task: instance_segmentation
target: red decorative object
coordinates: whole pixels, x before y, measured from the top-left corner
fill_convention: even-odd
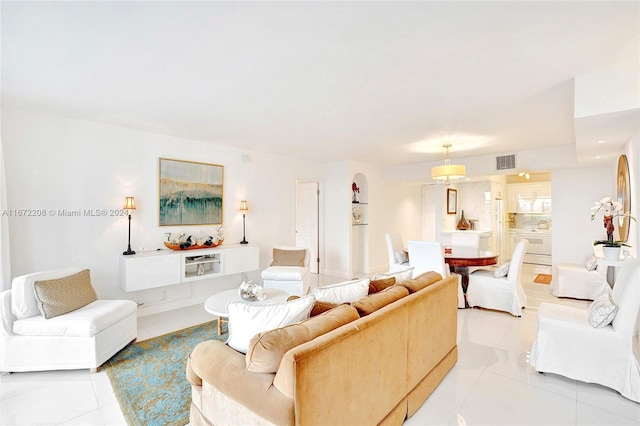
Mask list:
[[[614,240],[613,237],[613,233],[615,229],[613,222],[613,216],[609,215],[604,215],[606,216],[603,216],[604,227],[606,230],[607,234],[607,238],[608,244],[613,244]]]
[[[354,203],[358,203],[356,196],[356,193],[359,193],[359,188],[355,182],[353,182],[352,185],[352,193],[353,191],[352,202]]]

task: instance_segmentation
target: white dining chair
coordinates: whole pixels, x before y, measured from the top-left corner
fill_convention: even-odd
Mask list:
[[[404,247],[401,235],[397,232],[385,234],[385,238],[387,249],[389,265],[389,272],[401,272],[411,268],[404,252]]]
[[[445,263],[442,246],[441,243],[433,241],[408,241],[409,263],[410,267],[413,267],[413,276],[414,278],[426,272],[433,271],[440,274],[444,278],[451,276],[449,265]],[[462,284],[462,275],[456,274],[458,278],[458,308],[465,308],[465,299]]]
[[[469,280],[466,294],[468,303],[470,307],[479,307],[508,312],[517,317],[521,317],[522,313],[522,308],[526,305],[527,299],[526,295],[522,287],[521,279],[524,256],[529,243],[525,238],[519,241],[514,249],[508,271],[506,276],[497,276],[497,271],[481,269],[469,274]]]

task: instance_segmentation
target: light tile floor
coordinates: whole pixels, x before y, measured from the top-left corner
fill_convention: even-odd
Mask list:
[[[533,279],[537,273],[549,273],[549,267],[524,265],[524,286],[529,299],[523,318],[515,318],[508,314],[476,309],[458,310],[459,359],[457,364],[418,412],[404,423],[408,426],[440,425],[640,425],[640,405],[622,397],[616,392],[597,385],[583,383],[550,374],[539,375],[526,362],[527,354],[535,335],[537,306],[543,301],[586,307],[589,302],[559,299],[552,296],[548,285],[534,284]],[[21,373],[0,377],[0,425],[126,425],[105,372],[92,374],[85,370]],[[203,310],[201,304],[173,311],[140,318],[138,322],[138,338],[141,340],[211,320],[211,316]],[[319,276],[317,286],[332,283],[336,280]]]

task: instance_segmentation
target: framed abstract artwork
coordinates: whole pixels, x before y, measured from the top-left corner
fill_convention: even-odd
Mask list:
[[[224,167],[220,165],[161,158],[159,158],[159,226],[188,225],[219,225],[223,223],[223,181]]]

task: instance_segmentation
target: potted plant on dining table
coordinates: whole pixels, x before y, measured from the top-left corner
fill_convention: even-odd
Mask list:
[[[631,247],[623,241],[619,240],[614,240],[613,234],[615,229],[614,222],[614,218],[621,218],[628,217],[635,221],[636,219],[628,212],[624,212],[623,205],[615,200],[611,197],[605,197],[595,203],[595,206],[591,208],[591,220],[594,220],[599,211],[603,210],[604,214],[603,219],[604,228],[606,229],[607,236],[607,240],[598,240],[594,241],[594,245],[603,245],[603,254],[606,259],[615,260],[620,259],[620,251],[623,246]]]

